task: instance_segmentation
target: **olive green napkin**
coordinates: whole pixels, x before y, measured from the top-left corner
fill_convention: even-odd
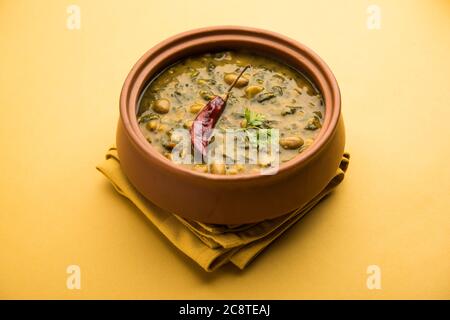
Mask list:
[[[313,199],[305,206],[278,218],[251,224],[241,225],[214,225],[188,220],[166,211],[156,206],[141,195],[130,183],[122,171],[116,148],[112,147],[107,152],[106,159],[96,168],[108,178],[118,192],[130,200],[176,247],[196,262],[206,271],[213,271],[229,261],[241,269],[245,268],[257,255],[286,230],[300,219],[324,197],[342,182],[349,163],[349,153],[344,153],[340,165],[337,169],[336,174],[323,191]]]

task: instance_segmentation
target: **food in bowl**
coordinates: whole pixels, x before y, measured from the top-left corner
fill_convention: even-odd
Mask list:
[[[219,26],[187,31],[169,38],[151,48],[136,62],[124,82],[120,97],[120,118],[118,122],[116,143],[121,168],[126,177],[140,194],[160,208],[190,220],[216,224],[246,224],[275,218],[304,206],[320,193],[335,175],[341,161],[345,145],[345,130],[341,108],[339,87],[330,69],[318,55],[304,45],[294,40],[270,31],[252,28],[235,26]],[[321,128],[312,145],[287,162],[280,164],[276,174],[217,174],[201,173],[168,160],[152,145],[145,138],[136,118],[143,91],[160,73],[184,58],[208,52],[224,51],[225,50],[246,50],[281,61],[295,70],[299,70],[316,85],[323,99],[324,111]],[[231,90],[235,96],[239,91],[235,88]]]
[[[289,161],[312,145],[319,133],[325,113],[323,98],[316,86],[302,73],[274,59],[247,51],[223,51],[192,56],[177,62],[164,70],[151,80],[142,93],[139,103],[137,117],[140,130],[149,143],[160,153],[170,160],[175,161],[181,165],[199,172],[227,175],[245,174],[258,172],[263,168],[271,167]],[[198,115],[215,96],[225,95],[230,86],[234,87],[227,96],[226,105],[216,124],[214,133],[209,137],[213,159],[204,157],[197,161],[191,144],[185,144],[180,148],[175,147],[181,142],[180,129],[191,130]],[[256,153],[251,151],[265,148],[264,141],[270,141],[276,137],[277,146],[267,153]],[[226,142],[234,131],[232,147]],[[241,71],[244,73],[238,78]]]

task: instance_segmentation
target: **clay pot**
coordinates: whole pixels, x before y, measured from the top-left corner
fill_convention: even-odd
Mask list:
[[[328,66],[311,50],[298,42],[276,33],[253,28],[230,26],[218,26],[188,31],[172,37],[162,42],[151,49],[135,64],[124,83],[120,99],[120,118],[117,131],[117,146],[122,168],[129,180],[141,194],[159,207],[186,218],[208,223],[223,224],[251,223],[280,216],[304,205],[322,190],[334,175],[343,154],[345,141],[344,127],[341,115],[341,103],[338,85]],[[323,126],[314,144],[291,161],[281,164],[278,173],[271,175],[250,174],[244,175],[217,175],[195,172],[171,162],[154,149],[146,140],[140,132],[136,118],[139,98],[149,80],[166,67],[182,58],[195,54],[227,49],[246,49],[273,57],[305,73],[316,85],[322,93],[325,104],[325,116]]]

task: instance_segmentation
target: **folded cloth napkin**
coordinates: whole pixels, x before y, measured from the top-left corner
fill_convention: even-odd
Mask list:
[[[341,183],[348,166],[350,157],[348,153],[344,153],[339,167],[335,175],[325,188],[305,206],[280,217],[256,223],[241,225],[221,225],[207,224],[186,219],[161,209],[142,196],[131,184],[121,170],[116,147],[112,147],[107,152],[106,159],[96,168],[108,178],[118,193],[129,199],[176,247],[207,271],[213,271],[229,261],[241,269],[245,268],[257,255],[286,230],[301,218],[337,186]]]

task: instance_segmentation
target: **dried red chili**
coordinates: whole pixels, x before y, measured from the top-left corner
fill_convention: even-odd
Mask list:
[[[207,147],[209,143],[212,131],[217,122],[224,110],[230,93],[233,88],[239,79],[250,66],[246,66],[236,78],[230,86],[223,98],[217,95],[210,100],[201,110],[196,117],[190,130],[191,142],[195,149],[205,158],[206,158]]]

